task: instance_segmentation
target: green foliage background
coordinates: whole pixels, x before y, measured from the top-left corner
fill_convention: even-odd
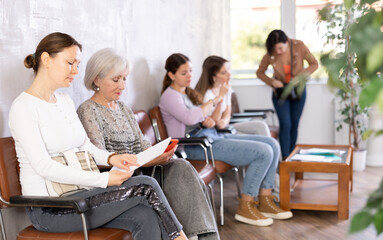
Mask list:
[[[383,80],[382,76],[383,64],[383,12],[382,14],[383,1],[365,0],[361,0],[357,2],[354,0],[345,0],[343,5],[338,7],[342,10],[338,16],[332,16],[341,18],[346,17],[346,13],[358,11],[362,13],[360,16],[356,16],[353,22],[345,28],[344,35],[340,36],[334,35],[334,39],[341,38],[346,41],[347,37],[350,44],[342,54],[337,54],[333,55],[329,54],[322,57],[322,62],[325,62],[329,77],[329,81],[332,86],[342,90],[352,92],[342,74],[345,70],[347,71],[350,61],[349,54],[351,54],[353,67],[352,71],[359,76],[355,87],[361,88],[358,100],[360,109],[365,109],[375,104],[383,111]],[[376,191],[371,193],[364,208],[354,215],[351,221],[350,229],[350,233],[358,232],[366,228],[371,224],[374,225],[378,235],[383,232],[383,180]],[[331,8],[325,7],[319,13],[323,19],[331,19]],[[366,135],[379,134],[383,134],[383,129],[374,133],[370,130]],[[331,27],[337,27],[336,24]]]

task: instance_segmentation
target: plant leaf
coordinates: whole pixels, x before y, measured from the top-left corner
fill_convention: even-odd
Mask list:
[[[383,82],[376,76],[371,80],[369,84],[364,87],[361,92],[359,98],[359,104],[362,110],[363,109],[373,104],[376,99],[380,91],[383,86]]]
[[[383,129],[378,130],[375,134],[375,136],[378,136],[383,134]]]
[[[383,88],[381,88],[376,98],[376,101],[375,101],[377,104],[379,110],[382,111],[383,111]]]
[[[362,230],[366,228],[372,223],[373,219],[372,215],[368,212],[363,210],[354,215],[351,221],[349,233],[354,233]]]
[[[367,56],[367,63],[366,61],[367,67],[367,72],[372,73],[378,69],[383,63],[383,41],[380,41],[372,47]]]
[[[362,135],[362,139],[364,140],[367,140],[374,132],[374,130],[370,129],[366,130]]]
[[[346,9],[350,9],[355,2],[355,0],[344,0],[344,4],[346,8]]]
[[[377,231],[377,233],[378,235],[383,232],[383,209],[381,209],[381,210],[377,212],[374,216],[373,222]]]
[[[360,3],[362,4],[366,4],[366,3],[370,4],[376,1],[377,0],[361,0]]]

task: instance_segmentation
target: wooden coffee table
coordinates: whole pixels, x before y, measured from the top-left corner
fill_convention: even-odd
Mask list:
[[[345,145],[298,145],[286,160],[280,163],[280,207],[285,210],[295,209],[306,210],[338,211],[338,219],[349,219],[349,194],[352,189],[352,169],[353,150],[351,146]],[[345,151],[340,158],[331,162],[307,161],[302,161],[292,160],[293,156],[301,151],[301,149],[311,149],[313,148],[339,150]],[[304,179],[303,172],[337,173],[338,179]],[[290,193],[290,173],[295,173],[295,180],[292,186],[293,190]]]

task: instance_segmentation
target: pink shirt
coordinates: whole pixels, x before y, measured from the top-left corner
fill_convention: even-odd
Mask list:
[[[185,137],[185,131],[186,125],[193,125],[197,123],[202,122],[204,119],[203,111],[200,107],[196,107],[192,109],[188,108],[186,105],[182,94],[170,87],[168,87],[161,96],[159,105],[163,119],[165,123],[167,130],[168,136],[175,138],[180,137]]]

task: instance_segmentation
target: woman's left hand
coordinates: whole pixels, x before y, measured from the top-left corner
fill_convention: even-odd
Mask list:
[[[216,126],[217,129],[222,129],[226,127],[226,124],[224,120],[221,119],[217,121],[215,126]]]
[[[136,155],[130,154],[116,154],[118,155],[114,155],[110,158],[109,163],[114,166],[125,170],[130,171],[130,166],[140,166],[136,161]]]
[[[156,158],[144,165],[142,166],[147,167],[158,165],[166,165],[170,159],[171,159],[175,152],[178,146],[177,144],[176,146],[172,148],[172,149],[167,152],[165,152]]]
[[[211,117],[207,117],[202,123],[203,126],[207,128],[211,128],[215,126],[215,122]]]

